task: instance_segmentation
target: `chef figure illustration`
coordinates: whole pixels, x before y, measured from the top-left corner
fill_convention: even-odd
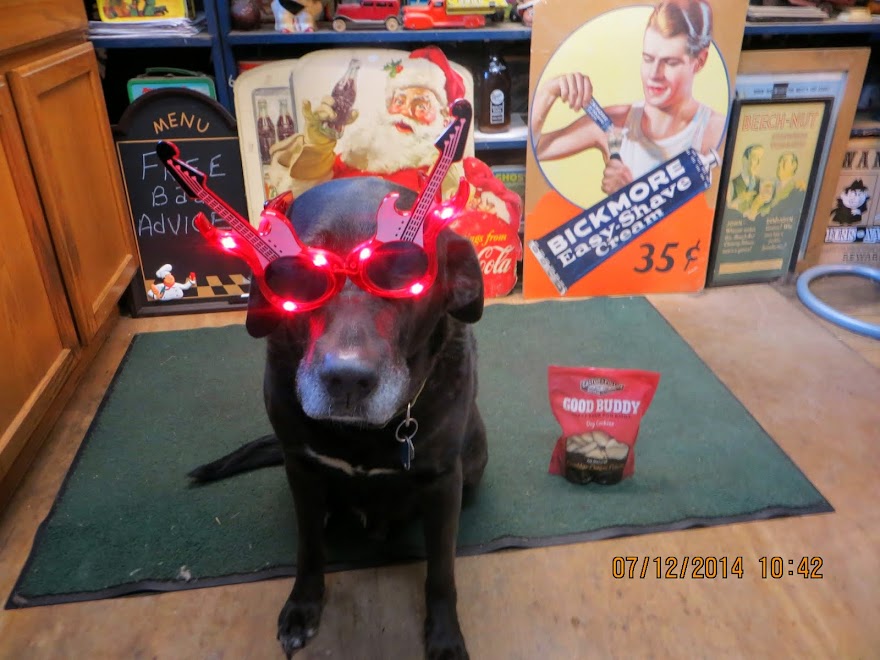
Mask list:
[[[171,272],[173,268],[171,264],[165,264],[158,269],[155,276],[163,282],[158,284],[152,283],[147,293],[149,300],[155,300],[166,301],[180,299],[184,297],[184,291],[189,289],[196,283],[195,273],[190,272],[189,276],[183,284],[177,282]]]

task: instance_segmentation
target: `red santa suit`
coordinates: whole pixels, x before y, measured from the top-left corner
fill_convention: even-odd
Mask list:
[[[347,164],[343,159],[341,155],[337,154],[333,164],[333,178],[338,178],[357,177],[361,176],[368,177],[380,177],[402,186],[418,191],[422,180],[428,174],[429,170],[428,166],[419,167],[405,168],[390,173],[376,172],[360,169]]]

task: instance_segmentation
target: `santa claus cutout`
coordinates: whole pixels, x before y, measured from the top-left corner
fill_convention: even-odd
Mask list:
[[[289,74],[292,104],[297,110],[297,132],[269,146],[270,160],[261,166],[265,194],[278,194],[290,190],[296,195],[329,179],[356,176],[377,176],[417,191],[439,154],[434,143],[450,120],[450,106],[456,99],[465,98],[473,103],[472,83],[467,69],[450,63],[439,47],[426,47],[412,52],[381,49],[340,49],[313,52],[297,61],[263,66],[241,75],[236,83],[236,104],[248,110],[247,94],[256,95],[261,91],[249,77],[256,78],[268,89],[280,75]],[[472,239],[483,265],[487,296],[505,295],[516,283],[516,263],[521,254],[518,233],[522,204],[518,195],[506,188],[485,163],[474,157],[471,136],[465,158],[451,167],[440,190],[445,198],[455,193],[463,176],[471,184],[467,211],[452,224],[454,230]],[[245,123],[242,119],[242,157],[248,169]]]

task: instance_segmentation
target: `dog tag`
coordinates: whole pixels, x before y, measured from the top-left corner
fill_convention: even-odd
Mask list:
[[[405,470],[409,470],[414,456],[414,447],[412,440],[415,436],[418,430],[418,423],[416,419],[412,417],[410,413],[412,404],[408,404],[406,416],[398,426],[395,433],[397,441],[401,444],[401,461]]]
[[[409,470],[411,466],[411,462],[414,457],[414,447],[411,439],[407,438],[401,445],[401,461],[405,470]]]

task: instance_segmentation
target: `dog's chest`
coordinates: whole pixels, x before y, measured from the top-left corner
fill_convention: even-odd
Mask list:
[[[300,438],[301,451],[309,461],[318,466],[327,474],[334,477],[348,477],[373,481],[386,479],[393,476],[404,476],[409,474],[406,458],[407,446],[396,439],[395,434],[386,429],[373,431],[345,432],[325,428],[325,433],[312,433],[305,437]]]
[[[306,444],[304,448],[306,456],[315,462],[333,471],[352,477],[372,477],[398,475],[405,469],[402,463],[393,467],[386,467],[367,464],[357,464],[353,460],[349,460],[317,451]]]

